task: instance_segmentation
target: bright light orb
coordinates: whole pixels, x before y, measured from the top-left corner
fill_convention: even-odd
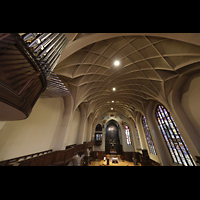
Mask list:
[[[114,63],[115,66],[119,66],[120,63],[117,59]]]

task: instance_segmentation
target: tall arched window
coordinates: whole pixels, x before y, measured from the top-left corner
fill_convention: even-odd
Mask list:
[[[173,160],[173,162],[178,163],[182,165],[189,166],[187,165],[192,166],[196,165],[179,131],[171,115],[167,109],[162,105],[158,105],[156,111],[156,116],[158,124],[158,126],[165,140]]]
[[[126,124],[125,129],[125,131],[127,143],[129,145],[133,144],[131,143],[130,132],[129,128]]]
[[[102,131],[102,127],[101,124],[98,124],[96,127],[95,131]]]
[[[138,142],[139,146],[139,149],[141,149],[141,145],[138,132],[136,124],[135,125],[135,129]]]
[[[147,142],[149,149],[150,153],[155,154],[153,155],[157,155],[153,142],[152,138],[148,125],[145,117],[143,115],[142,117],[142,121],[143,127],[147,141]]]

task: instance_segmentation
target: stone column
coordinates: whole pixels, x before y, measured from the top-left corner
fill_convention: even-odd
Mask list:
[[[73,100],[72,96],[65,96],[67,97],[63,97],[64,101],[64,110],[65,108],[63,115],[62,121],[57,135],[56,136],[56,140],[53,148],[54,152],[56,150],[61,150],[65,149],[65,142],[70,133],[69,132],[72,118],[73,114],[74,101]]]
[[[87,118],[86,111],[86,107],[85,103],[81,103],[79,107],[80,109],[80,114],[81,116],[79,128],[77,140],[77,144],[82,144],[84,142],[84,138],[86,131],[86,126]]]
[[[138,131],[139,136],[141,144],[141,148],[143,149],[147,149],[148,148],[147,145],[146,139],[142,125],[142,122],[141,117],[142,117],[141,113],[138,113],[136,117],[136,124]]]

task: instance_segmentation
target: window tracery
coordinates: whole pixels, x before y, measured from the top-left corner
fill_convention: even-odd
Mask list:
[[[186,144],[179,131],[171,115],[167,109],[162,105],[158,105],[156,111],[156,119],[157,117],[158,126],[164,138],[174,163],[178,163],[182,165],[188,166],[192,166],[196,165],[188,149]]]
[[[150,153],[155,154],[153,155],[157,155],[154,145],[153,140],[151,135],[150,130],[145,117],[143,115],[142,117],[142,121],[143,127],[145,134],[146,138]]]

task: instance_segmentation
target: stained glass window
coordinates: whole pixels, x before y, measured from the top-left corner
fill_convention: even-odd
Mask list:
[[[102,134],[96,134],[96,141],[102,141]]]
[[[127,144],[130,145],[132,144],[131,141],[129,128],[126,124],[125,128],[125,132],[126,136]]]
[[[154,145],[153,140],[151,135],[150,130],[147,123],[146,119],[143,115],[142,117],[142,121],[143,127],[145,134],[146,138],[150,153],[155,154],[153,155],[157,155]]]
[[[158,124],[158,126],[165,140],[170,153],[173,160],[173,162],[178,163],[182,165],[188,166],[192,166],[196,165],[179,131],[171,115],[167,109],[162,105],[158,105],[157,109],[156,110],[156,116]]]
[[[138,132],[136,124],[135,123],[135,128],[137,140],[138,140],[139,147],[141,150],[141,145]]]

